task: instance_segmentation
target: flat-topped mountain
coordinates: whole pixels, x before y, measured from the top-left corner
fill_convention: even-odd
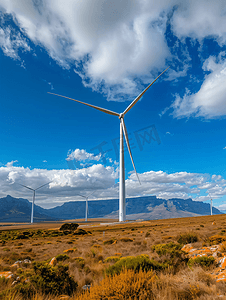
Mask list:
[[[161,219],[198,216],[205,215],[210,215],[210,204],[197,201],[192,201],[192,199],[186,199],[186,200],[175,198],[167,200],[161,199],[154,196],[144,196],[146,197],[126,198],[126,212],[128,220],[141,219],[147,220],[156,219]],[[85,201],[71,201],[50,209],[44,209],[37,205],[34,206],[34,222],[73,219],[85,218]],[[28,200],[20,198],[14,198],[8,195],[9,196],[0,199],[0,222],[30,222],[31,208],[31,204]],[[114,199],[110,200],[101,200],[89,201],[89,218],[118,218],[119,203],[118,199]],[[223,214],[219,210],[213,207],[213,214]]]

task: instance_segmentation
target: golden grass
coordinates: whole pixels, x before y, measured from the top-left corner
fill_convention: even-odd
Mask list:
[[[69,272],[79,284],[78,290],[78,294],[82,293],[82,286],[86,284],[98,285],[103,279],[103,270],[112,263],[110,262],[104,263],[105,259],[113,256],[134,256],[142,254],[147,254],[151,258],[156,258],[156,254],[151,251],[151,246],[162,243],[176,242],[179,236],[190,233],[198,235],[198,242],[194,243],[194,247],[199,247],[204,244],[209,245],[216,238],[221,237],[221,241],[226,240],[226,235],[223,230],[226,226],[225,215],[219,215],[217,216],[209,216],[190,218],[146,221],[144,222],[125,223],[117,225],[100,225],[96,222],[94,226],[86,226],[85,229],[91,231],[93,235],[77,236],[71,234],[63,236],[30,238],[25,240],[14,240],[6,241],[4,245],[0,243],[0,271],[10,270],[10,267],[16,260],[21,259],[29,258],[33,261],[38,261],[49,260],[69,249],[75,249],[77,250],[66,254],[70,257],[64,263],[69,265]],[[156,287],[158,291],[162,290],[161,297],[156,295],[154,299],[178,299],[176,298],[167,298],[177,294],[165,291],[167,284],[170,284],[170,289],[179,282],[179,277],[184,277],[183,272],[175,275],[166,274],[158,275],[165,283]],[[212,289],[216,289],[209,291],[210,286],[205,281],[201,281],[198,288],[208,290],[206,294],[207,299],[213,295],[217,298],[217,293],[225,293],[224,288],[221,287],[219,292],[219,285],[211,283]],[[54,229],[57,230],[63,223],[53,224],[35,224],[36,228]],[[82,257],[84,260],[84,266],[76,261],[76,257]],[[221,251],[226,253],[226,242],[222,242]],[[195,286],[190,278],[190,283],[193,287],[193,293],[197,293]],[[197,282],[199,282],[198,275],[191,273],[190,277],[195,276]],[[7,288],[0,285],[0,292]],[[185,289],[192,290],[187,284]],[[40,300],[46,299],[42,294]],[[109,244],[103,242],[113,240]],[[214,221],[217,225],[211,225]],[[21,232],[25,228],[21,226]],[[7,231],[13,229],[9,227]],[[192,272],[197,272],[195,268]],[[48,299],[57,299],[53,297]],[[16,297],[21,300],[18,295]]]

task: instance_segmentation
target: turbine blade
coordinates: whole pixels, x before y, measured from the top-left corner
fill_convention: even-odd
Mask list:
[[[47,183],[43,185],[42,185],[35,189],[35,191],[47,185],[53,181],[51,181]]]
[[[81,197],[86,198],[86,197],[80,194],[76,194],[76,195]]]
[[[144,94],[151,86],[151,85],[155,84],[153,83],[170,68],[170,66],[162,72],[153,82],[149,85],[139,94],[137,98],[135,98],[133,102],[129,105],[123,113],[124,116],[139,100]]]
[[[88,194],[87,198],[88,198],[96,191],[91,192],[90,194]]]
[[[29,187],[18,183],[19,185],[31,190],[33,191],[35,190]]]
[[[121,120],[123,128],[123,130],[126,141],[127,146],[130,156],[133,166],[134,169],[139,182],[141,184],[139,177],[136,170],[132,155],[130,147],[129,142],[128,136],[126,128],[124,121],[124,119],[123,118],[119,119]]]
[[[71,98],[61,95],[49,92],[48,93],[50,94],[65,98],[70,100],[75,101],[79,103],[83,104],[96,109],[100,111],[104,112],[111,115],[118,116],[119,118],[120,114],[107,109],[101,108],[97,106],[93,105]]]

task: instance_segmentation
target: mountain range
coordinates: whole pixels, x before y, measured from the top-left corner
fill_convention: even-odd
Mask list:
[[[147,220],[197,216],[210,214],[210,204],[191,200],[193,199],[181,199],[175,198],[167,200],[161,199],[154,196],[144,196],[146,197],[126,198],[126,211],[128,220],[142,219]],[[34,222],[63,220],[76,219],[80,219],[85,217],[85,201],[71,201],[63,204],[63,205],[48,209],[44,209],[37,205],[34,206]],[[27,199],[19,198],[14,198],[9,195],[3,198],[0,198],[0,222],[30,222],[31,208],[31,204]],[[114,199],[110,200],[101,200],[89,201],[89,218],[118,218],[118,211],[119,203],[118,199]],[[223,214],[219,210],[213,207],[213,214]]]

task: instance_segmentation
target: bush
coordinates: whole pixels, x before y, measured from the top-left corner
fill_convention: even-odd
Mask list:
[[[79,224],[75,223],[64,223],[60,228],[61,231],[69,230],[70,231],[75,231],[79,226]]]
[[[212,245],[219,244],[225,241],[226,241],[226,237],[224,236],[219,235],[215,235],[210,237],[209,236],[208,240],[211,246]]]
[[[69,259],[69,256],[65,254],[60,254],[56,256],[56,258],[57,262],[61,261],[65,261],[65,260]]]
[[[104,261],[105,263],[110,262],[114,262],[114,263],[120,260],[120,257],[118,256],[110,256],[112,257],[107,257]]]
[[[103,279],[99,285],[93,286],[83,294],[75,298],[77,300],[90,300],[113,299],[153,299],[153,293],[150,287],[152,283],[156,280],[156,276],[151,272],[144,272],[140,270],[138,273],[133,270],[124,270],[121,274],[111,277],[107,277]]]
[[[193,243],[198,241],[198,237],[197,234],[191,233],[185,233],[187,234],[180,235],[180,236],[177,241],[178,243],[182,244],[186,244]]]
[[[128,238],[124,237],[126,238],[120,238],[119,241],[124,242],[133,242],[133,239],[132,238]]]
[[[77,262],[79,266],[79,267],[84,268],[85,264],[85,260],[81,257],[76,257],[72,259]]]
[[[188,261],[188,259],[185,252],[182,249],[181,251],[182,246],[181,244],[177,244],[173,242],[171,242],[167,244],[159,244],[152,246],[152,251],[154,251],[161,257],[163,257],[163,259],[162,263],[167,264],[165,265],[171,266],[174,270],[175,271],[182,266],[183,262],[185,265]]]
[[[106,245],[110,245],[114,243],[115,241],[115,239],[110,239],[102,242],[104,243],[102,244]]]
[[[59,265],[54,267],[49,265],[50,264],[39,262],[34,262],[33,265],[35,275],[31,276],[30,281],[33,286],[38,290],[45,294],[54,294],[56,295],[61,294],[65,294],[70,295],[76,290],[77,286],[77,284],[71,276],[69,275],[68,270],[68,266],[66,265]]]
[[[215,263],[215,261],[214,257],[212,257],[202,256],[202,257],[190,258],[188,262],[188,264],[191,268],[194,265],[199,265],[206,268],[207,267],[209,267]]]
[[[91,233],[91,232],[81,229],[79,229],[73,233],[75,234],[73,235],[85,235]]]
[[[111,276],[120,274],[123,269],[131,269],[137,272],[137,271],[141,270],[145,271],[156,270],[160,270],[164,269],[164,265],[157,262],[149,259],[148,255],[140,255],[135,257],[133,256],[122,258],[113,265],[108,267],[105,271],[106,275]]]
[[[159,244],[152,246],[152,251],[154,251],[160,256],[168,254],[170,254],[171,257],[173,257],[177,255],[181,252],[182,245],[181,244],[177,244],[173,242],[171,242],[167,244]]]

